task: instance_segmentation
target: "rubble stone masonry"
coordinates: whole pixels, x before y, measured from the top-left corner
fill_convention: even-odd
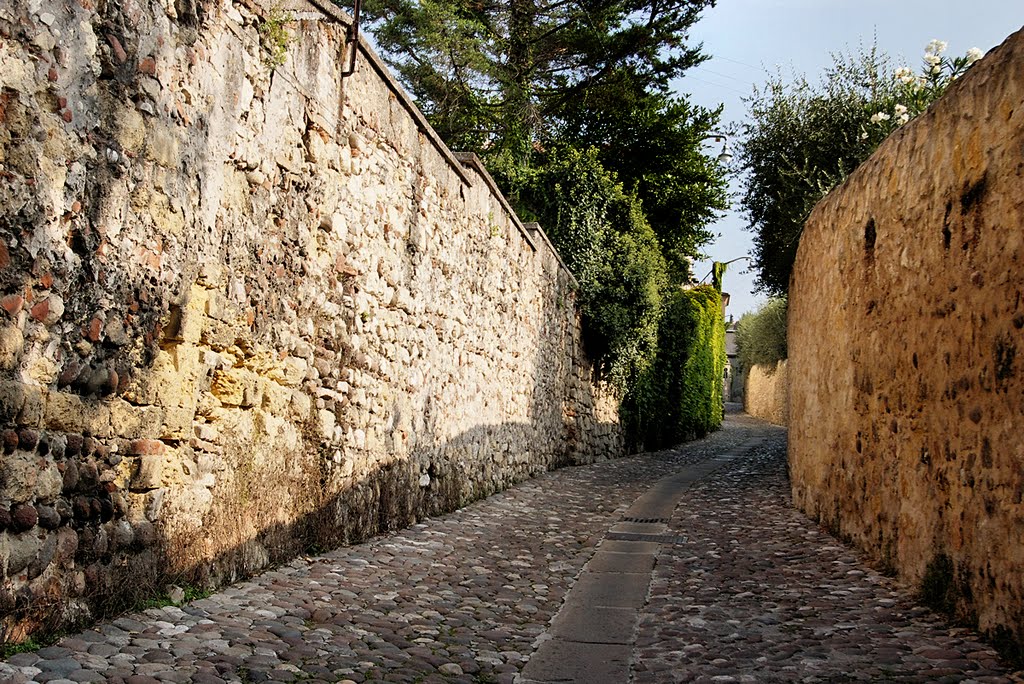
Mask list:
[[[819,203],[804,229],[791,286],[789,317],[790,459],[795,503],[921,589],[924,597],[1004,641],[1024,637],[1024,191],[1024,34],[1019,31],[975,65],[927,112],[892,135],[848,180]]]
[[[761,365],[753,365],[746,374],[744,394],[744,410],[750,415],[777,425],[788,425],[788,396],[789,384],[786,359],[773,366]]]
[[[294,0],[272,9],[247,2],[176,0],[17,0],[0,5],[0,504],[0,637],[13,639],[122,607],[177,583],[213,584],[239,577],[304,551],[352,541],[457,507],[553,467],[615,456],[622,450],[615,397],[594,383],[581,343],[572,279],[537,226],[522,226],[474,158],[451,154],[364,44],[352,76],[344,77],[347,17]],[[264,28],[282,21],[294,40],[282,40]],[[273,64],[277,47],[288,54],[283,64]]]

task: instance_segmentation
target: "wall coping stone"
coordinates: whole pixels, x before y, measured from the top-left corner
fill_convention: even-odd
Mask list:
[[[539,224],[535,222],[523,223],[486,169],[479,156],[471,152],[453,152],[430,124],[404,88],[394,77],[386,64],[361,33],[359,39],[359,49],[364,59],[380,77],[397,98],[402,106],[412,117],[419,128],[452,169],[468,187],[473,187],[473,181],[465,169],[470,168],[477,172],[493,195],[506,211],[519,232],[534,251],[538,251],[537,238],[551,251],[562,270],[568,275],[573,287],[578,287],[579,283]],[[292,0],[285,5],[275,4],[275,9],[300,13],[300,19],[314,20],[318,17],[324,17],[349,27],[353,24],[353,17],[332,3],[319,0]],[[266,14],[268,0],[241,0],[248,5],[257,8],[261,14]],[[304,13],[300,7],[308,10]]]

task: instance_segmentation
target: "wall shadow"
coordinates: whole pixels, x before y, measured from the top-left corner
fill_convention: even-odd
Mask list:
[[[570,303],[558,301],[566,288],[552,284],[536,332],[540,345],[522,373],[532,378],[533,396],[527,421],[476,426],[440,443],[425,435],[410,452],[353,481],[338,477],[330,450],[314,429],[315,415],[293,424],[302,439],[293,453],[310,455],[300,474],[260,481],[258,474],[236,478],[265,491],[232,493],[231,480],[247,463],[227,463],[215,487],[169,487],[151,467],[169,453],[188,456],[174,466],[199,483],[207,441],[196,425],[200,392],[219,382],[219,392],[231,392],[227,364],[201,359],[200,336],[250,362],[260,344],[277,354],[275,325],[287,315],[312,316],[307,308],[290,309],[292,295],[305,276],[303,222],[288,220],[323,200],[329,190],[304,177],[284,158],[265,164],[223,144],[244,134],[238,96],[252,87],[240,65],[221,64],[203,99],[162,82],[161,46],[145,38],[154,17],[131,17],[116,3],[105,4],[99,17],[55,9],[60,22],[92,21],[99,44],[93,78],[55,68],[57,77],[41,96],[5,86],[0,93],[0,135],[9,183],[0,183],[0,443],[0,642],[17,641],[137,607],[174,584],[209,588],[240,579],[304,553],[359,541],[457,508],[550,469],[608,455],[592,435],[613,432],[615,427],[586,422],[596,398],[573,360],[584,358]],[[180,47],[194,66],[210,56],[206,4],[176,2]],[[69,145],[66,172],[50,194],[37,190],[53,168],[53,151],[42,143],[55,137]],[[358,362],[358,353],[323,333],[316,354],[343,368]],[[302,149],[311,159],[326,130],[320,115],[303,113]],[[190,534],[168,528],[166,510],[212,510]],[[232,517],[243,518],[257,533],[209,550],[210,537],[229,529]],[[354,294],[349,266],[339,261],[333,287],[336,308]],[[263,517],[268,508],[245,502],[278,498],[300,515],[286,522]],[[233,217],[220,212],[219,192],[241,192],[248,214]],[[288,72],[280,69],[259,83],[271,101]],[[240,297],[236,321],[227,321],[230,307],[209,292]],[[315,47],[303,46],[296,59],[312,70]],[[328,46],[343,42],[335,26],[324,30]],[[350,305],[337,318],[349,326],[357,314]],[[253,408],[243,387],[234,409]],[[168,383],[167,364],[186,381]],[[225,189],[224,176],[241,183]],[[183,491],[195,499],[173,501]],[[217,498],[231,493],[232,506]],[[315,325],[331,323],[321,313]]]

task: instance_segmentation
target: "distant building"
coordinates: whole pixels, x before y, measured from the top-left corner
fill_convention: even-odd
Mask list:
[[[743,386],[742,381],[742,372],[738,357],[738,349],[736,341],[736,330],[737,322],[730,316],[726,324],[725,339],[726,360],[723,381],[723,400],[729,402],[742,401]]]

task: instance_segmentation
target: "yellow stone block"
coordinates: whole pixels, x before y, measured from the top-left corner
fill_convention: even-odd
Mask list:
[[[111,409],[107,403],[96,400],[84,400],[79,396],[63,392],[53,391],[46,393],[45,400],[41,401],[42,424],[47,429],[65,432],[81,433],[87,431],[98,437],[108,437],[114,434],[111,425]]]
[[[237,406],[242,404],[244,393],[244,385],[238,373],[234,368],[229,370],[219,370],[214,372],[213,379],[211,386],[211,393],[223,404]]]
[[[111,427],[115,436],[132,439],[143,438],[162,438],[161,427],[164,421],[165,409],[158,406],[136,406],[119,399],[115,399],[109,403]]]

